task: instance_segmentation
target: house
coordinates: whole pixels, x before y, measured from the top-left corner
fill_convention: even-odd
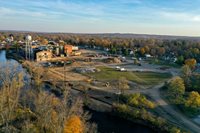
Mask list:
[[[166,61],[173,62],[174,63],[178,60],[177,57],[176,57],[173,55],[167,55],[169,56],[164,56],[160,58]]]
[[[176,62],[177,62],[178,59],[175,57],[173,59],[174,64]]]
[[[59,44],[64,44],[65,42],[63,40],[59,40]]]
[[[130,55],[134,55],[134,51],[132,50],[130,51],[129,52]]]
[[[51,59],[52,57],[52,52],[48,51],[40,51],[36,53],[36,61],[47,61]]]
[[[0,43],[5,44],[6,44],[6,41],[3,41]]]
[[[72,51],[78,51],[79,50],[78,46],[72,46]]]
[[[64,45],[64,53],[67,55],[71,55],[73,51],[73,46],[71,45]]]
[[[111,50],[108,48],[104,48],[104,51],[109,52]]]
[[[151,58],[152,56],[149,54],[145,54],[146,59],[147,58]]]

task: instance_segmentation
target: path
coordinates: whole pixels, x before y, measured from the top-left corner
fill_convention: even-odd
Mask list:
[[[173,123],[175,123],[184,128],[187,130],[191,131],[195,133],[199,133],[200,131],[200,127],[187,117],[185,116],[181,113],[175,110],[172,105],[168,104],[161,96],[160,92],[160,88],[164,86],[164,83],[162,83],[150,89],[142,92],[140,92],[149,96],[158,104],[160,109],[157,110],[161,111],[159,113],[163,116],[164,114],[164,117]]]

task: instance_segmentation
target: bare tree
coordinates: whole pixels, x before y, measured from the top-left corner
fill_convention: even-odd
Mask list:
[[[125,94],[123,93],[130,88],[129,87],[128,80],[124,77],[123,77],[119,78],[120,79],[116,82],[116,86],[118,90],[119,90],[121,94]]]
[[[89,115],[83,111],[83,106],[82,99],[77,98],[73,96],[69,93],[64,93],[64,97],[57,97],[49,92],[42,89],[42,86],[38,86],[39,91],[36,89],[31,88],[24,90],[21,94],[24,84],[23,77],[24,77],[22,73],[6,67],[5,71],[0,71],[0,80],[1,78],[0,91],[0,132],[10,133],[11,132],[25,132],[55,133],[63,133],[64,125],[70,117],[74,115],[79,116],[84,125],[84,132],[88,132],[93,130],[95,133],[95,126],[88,123]],[[42,71],[38,70],[38,72],[34,72],[36,75],[36,79],[39,84],[42,79]]]
[[[3,69],[6,71],[1,71],[0,74],[1,83],[0,96],[0,114],[1,130],[4,132],[12,132],[17,129],[13,126],[12,125],[12,120],[15,119],[15,111],[18,107],[19,104],[18,104],[20,93],[21,88],[23,85],[23,74],[12,69],[14,71],[11,71],[11,69],[8,65],[7,67]]]

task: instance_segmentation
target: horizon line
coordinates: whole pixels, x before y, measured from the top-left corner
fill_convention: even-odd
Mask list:
[[[109,34],[114,34],[129,35],[139,35],[154,36],[161,36],[176,37],[183,37],[196,38],[200,38],[200,35],[184,35],[168,34],[164,34],[148,33],[138,33],[122,32],[61,32],[57,31],[53,32],[49,31],[42,31],[26,30],[0,30],[0,32],[25,32],[36,33],[40,33],[55,34],[83,34],[87,35],[88,34],[92,35]]]

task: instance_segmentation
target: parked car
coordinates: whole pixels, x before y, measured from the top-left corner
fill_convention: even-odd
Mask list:
[[[120,71],[122,72],[127,71],[125,68],[121,68]]]
[[[118,66],[115,67],[117,68],[115,69],[120,70],[120,67]]]

